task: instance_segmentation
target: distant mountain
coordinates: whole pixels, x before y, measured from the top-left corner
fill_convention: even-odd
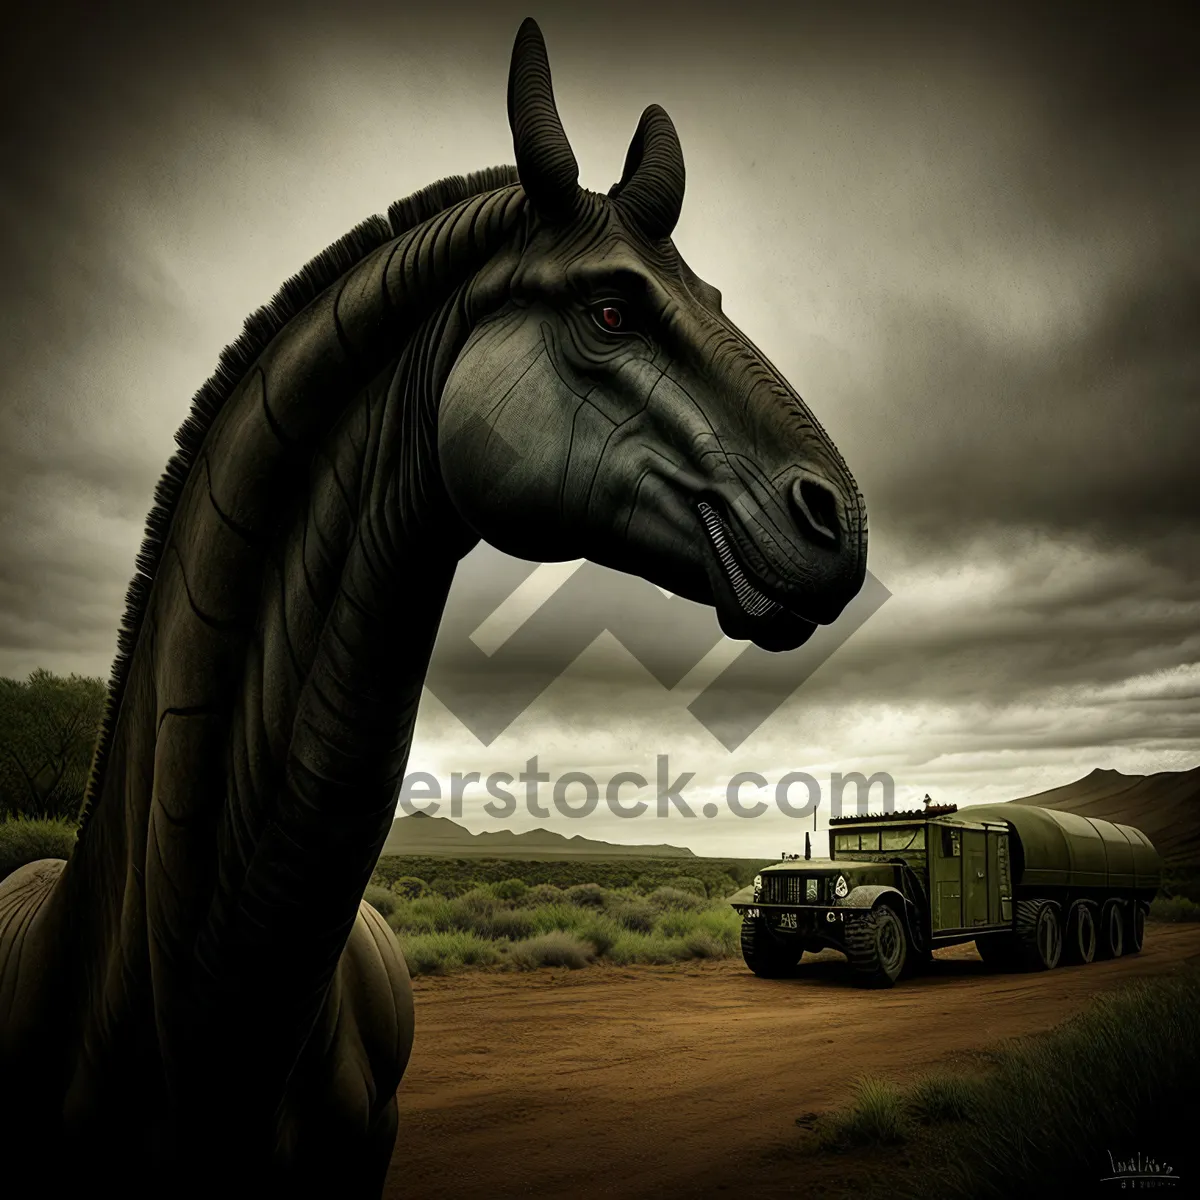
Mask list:
[[[569,837],[541,828],[522,833],[505,830],[475,834],[447,818],[416,813],[395,819],[381,853],[388,855],[464,857],[486,857],[551,861],[581,857],[604,858],[696,858],[691,849],[667,845],[626,845],[586,839],[579,835]]]
[[[1126,775],[1114,770],[1097,769],[1079,780],[1014,802],[1035,805],[1135,826],[1148,836],[1168,865],[1200,865],[1200,766],[1190,770],[1142,775]]]

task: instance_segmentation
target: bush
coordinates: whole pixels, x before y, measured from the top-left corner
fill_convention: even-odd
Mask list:
[[[641,898],[613,897],[604,910],[612,919],[627,929],[639,932],[648,933],[652,930],[659,913],[655,906]]]
[[[397,900],[393,912],[388,918],[388,924],[398,934],[404,931],[415,933],[449,932],[459,927],[457,923],[458,913],[454,901],[438,896],[427,896],[411,901]]]
[[[530,937],[537,932],[537,924],[531,911],[524,909],[500,909],[492,914],[487,920],[487,935],[496,938],[518,940]],[[484,933],[482,926],[478,931]]]
[[[17,818],[0,822],[0,880],[22,865],[44,858],[66,859],[70,857],[76,841],[76,826],[70,821],[60,818],[34,819]]]
[[[566,902],[566,891],[562,888],[552,884],[544,883],[529,888],[520,902],[525,906],[532,907]]]
[[[824,1119],[818,1131],[819,1144],[827,1149],[844,1150],[873,1145],[897,1144],[906,1140],[910,1129],[904,1094],[897,1085],[886,1080],[867,1077],[856,1082],[854,1098],[846,1108]]]
[[[666,936],[684,938],[701,935],[723,947],[723,953],[736,954],[740,948],[741,919],[738,913],[727,907],[688,911],[670,910],[660,918],[656,928]]]
[[[630,931],[621,935],[608,951],[609,960],[619,965],[629,965],[637,963],[666,965],[689,956],[681,940],[668,938],[659,933],[643,934]]]
[[[537,932],[547,932],[555,930],[573,930],[582,924],[588,917],[587,911],[581,906],[568,903],[542,905],[535,909],[525,909],[532,917]]]
[[[469,928],[478,918],[490,918],[497,908],[497,901],[489,888],[477,887],[459,896],[454,902],[454,906],[459,915],[460,927]]]
[[[599,885],[594,883],[577,884],[567,889],[567,896],[570,902],[576,905],[598,907],[604,904],[606,896],[606,890]]]
[[[593,946],[597,955],[605,956],[617,942],[625,931],[618,923],[608,916],[598,914],[586,920],[576,931],[576,935]]]
[[[400,944],[411,976],[446,973],[467,966],[489,965],[499,959],[499,952],[492,943],[471,933],[455,931],[447,933],[433,933],[399,936]]]
[[[421,878],[414,876],[400,876],[391,885],[392,892],[397,896],[403,899],[417,899],[429,893],[429,885]]]
[[[595,951],[591,945],[564,931],[555,931],[513,944],[509,956],[509,962],[521,969],[534,969],[544,966],[564,966],[574,969],[582,968],[595,957]]]
[[[385,918],[393,913],[397,904],[397,897],[391,890],[376,885],[367,885],[363,899]]]
[[[934,1124],[967,1119],[975,1110],[979,1102],[980,1086],[978,1079],[948,1073],[931,1075],[920,1080],[910,1088],[907,1094],[907,1105],[914,1118],[925,1124]]]
[[[1166,922],[1189,922],[1200,921],[1200,905],[1184,896],[1163,897],[1159,896],[1151,903],[1149,915],[1151,919]]]
[[[702,899],[708,899],[708,890],[704,882],[700,879],[692,876],[681,875],[672,879],[669,886],[677,890],[687,892]]]
[[[707,902],[693,893],[672,887],[662,886],[654,890],[649,897],[649,901],[660,909],[667,910],[675,909],[688,910],[703,908]]]
[[[490,884],[493,895],[500,900],[518,902],[525,896],[529,889],[523,880],[516,878],[511,878]]]

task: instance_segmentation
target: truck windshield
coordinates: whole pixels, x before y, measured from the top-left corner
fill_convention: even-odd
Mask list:
[[[924,850],[925,844],[925,831],[924,826],[865,831],[841,832],[834,834],[834,847],[836,852],[845,852],[865,850],[880,851]]]

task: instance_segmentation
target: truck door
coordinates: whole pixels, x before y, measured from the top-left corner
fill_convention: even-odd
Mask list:
[[[962,911],[961,833],[959,829],[943,825],[938,828],[938,836],[933,839],[931,862],[933,869],[933,924],[935,931],[959,929],[963,926]]]
[[[987,864],[987,833],[982,830],[964,830],[962,851],[963,879],[964,926],[971,927],[989,924],[989,886]]]

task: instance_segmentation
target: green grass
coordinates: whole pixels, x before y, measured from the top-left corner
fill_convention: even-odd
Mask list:
[[[521,861],[504,859],[385,855],[379,859],[371,882],[390,889],[401,880],[418,882],[425,889],[446,896],[459,895],[481,885],[505,884],[516,878],[534,892],[543,885],[564,890],[577,885],[597,885],[610,891],[627,889],[646,895],[663,886],[694,893],[705,899],[725,898],[750,882],[766,860],[683,858],[657,859],[586,859],[555,861]]]
[[[611,889],[595,884],[575,884],[565,890],[549,884],[528,885],[510,879],[474,887],[455,897],[430,893],[413,896],[409,882],[401,894],[372,884],[365,896],[384,916],[399,939],[413,975],[451,972],[478,965],[530,970],[540,966],[582,967],[591,962],[668,964],[690,959],[722,958],[740,953],[740,917],[722,900],[703,899],[694,891],[661,885],[642,896],[635,888]]]
[[[22,865],[44,858],[69,858],[76,841],[76,824],[62,818],[34,819],[17,817],[0,821],[0,880]]]
[[[1200,904],[1184,896],[1159,896],[1151,904],[1149,915],[1151,920],[1166,922],[1191,922],[1200,920]]]
[[[1112,1147],[1182,1145],[1196,1113],[1195,1080],[1200,1073],[1200,969],[1192,967],[1170,978],[1138,983],[1095,999],[1082,1013],[1047,1033],[1004,1044],[988,1056],[991,1065],[980,1075],[934,1074],[906,1086],[875,1078],[860,1081],[847,1107],[822,1117],[813,1132],[816,1149],[835,1152],[905,1143],[914,1193],[985,1200],[1016,1195],[1069,1195],[1086,1181],[1097,1179]]]

